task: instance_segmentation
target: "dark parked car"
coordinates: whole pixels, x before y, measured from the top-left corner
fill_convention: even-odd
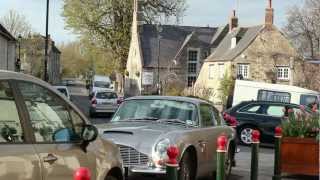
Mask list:
[[[300,105],[285,103],[277,102],[255,101],[244,101],[233,107],[224,112],[223,116],[226,122],[236,120],[238,121],[237,130],[238,137],[241,143],[247,145],[251,144],[251,134],[253,130],[259,130],[261,134],[261,142],[268,143],[272,143],[274,140],[274,128],[281,124],[281,121],[286,114],[288,109],[292,109],[296,112],[301,112]],[[310,109],[305,109],[306,113],[311,113]]]

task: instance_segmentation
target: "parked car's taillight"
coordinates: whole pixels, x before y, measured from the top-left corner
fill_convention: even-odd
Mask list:
[[[91,101],[91,104],[94,108],[97,104],[97,101],[94,97]]]
[[[224,112],[223,115],[223,117],[226,122],[229,126],[237,126],[238,125],[238,121],[237,121],[236,117],[235,117],[231,115],[226,112]]]
[[[119,97],[117,100],[117,104],[119,105],[124,101],[122,97]]]

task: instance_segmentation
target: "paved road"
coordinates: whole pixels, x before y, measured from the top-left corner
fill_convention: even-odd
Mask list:
[[[229,180],[250,180],[250,167],[251,155],[250,151],[251,151],[250,147],[240,146],[240,152],[236,154],[236,158],[237,166],[232,169],[232,174]],[[271,180],[273,172],[273,166],[274,152],[273,148],[267,147],[261,147],[259,155],[259,180]],[[87,91],[82,87],[70,87],[73,102],[79,107],[81,111],[83,111],[88,118],[88,111],[90,103],[87,95]],[[103,116],[95,118],[91,118],[90,121],[94,124],[98,124],[105,123],[109,121],[111,117],[110,116]],[[164,180],[166,179],[162,177],[156,177],[150,176],[144,177],[139,176],[130,178],[130,180],[151,180],[155,179]],[[283,178],[283,180],[316,180],[319,178],[313,177],[301,177],[293,176],[289,177]]]

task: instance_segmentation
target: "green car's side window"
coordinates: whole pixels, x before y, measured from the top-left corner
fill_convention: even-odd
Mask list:
[[[4,81],[0,81],[0,143],[19,143],[23,142],[23,133],[21,124],[18,112],[15,101],[14,99],[12,90],[8,82]]]

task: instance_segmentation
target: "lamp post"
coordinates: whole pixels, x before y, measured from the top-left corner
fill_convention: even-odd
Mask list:
[[[21,68],[21,43],[22,37],[19,33],[18,40],[18,58],[16,64],[16,71],[19,72],[20,72]]]
[[[160,33],[162,32],[162,28],[161,24],[159,24],[155,27],[157,27],[157,32],[158,44],[158,48],[157,63],[157,90],[159,95],[161,94],[161,90],[160,77],[160,59],[161,43],[161,38]]]
[[[46,30],[45,45],[45,54],[44,69],[44,81],[48,81],[47,73],[48,63],[48,43],[49,39],[48,34],[48,29],[49,13],[49,0],[47,0],[46,9]]]

